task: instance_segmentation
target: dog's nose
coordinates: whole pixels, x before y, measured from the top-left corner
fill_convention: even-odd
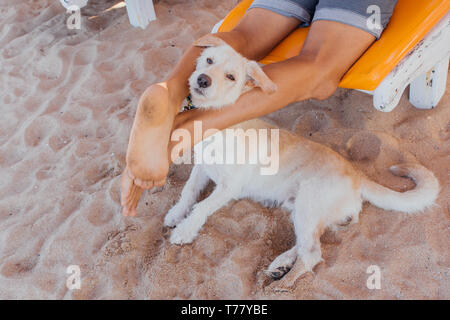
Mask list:
[[[205,74],[200,74],[198,77],[197,82],[200,88],[206,88],[210,86],[211,84],[211,78]]]

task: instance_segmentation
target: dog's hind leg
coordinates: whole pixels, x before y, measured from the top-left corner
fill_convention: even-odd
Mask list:
[[[301,186],[300,190],[295,202],[295,209],[292,214],[296,238],[296,242],[295,251],[297,256],[291,270],[276,284],[283,287],[291,287],[299,277],[313,269],[313,267],[322,261],[320,242],[320,237],[324,229],[327,215],[332,207],[333,199],[323,199],[322,193],[323,189],[323,185],[318,178],[317,180],[308,181]]]
[[[178,224],[176,228],[172,232],[170,239],[170,243],[181,244],[191,243],[195,238],[209,216],[222,207],[235,197],[236,193],[232,192],[233,188],[226,187],[222,184],[218,183],[215,189],[210,196],[193,206],[191,214]]]
[[[275,280],[277,280],[284,276],[291,269],[295,262],[297,258],[297,250],[295,246],[280,255],[270,264],[268,268],[265,272],[268,276]]]
[[[311,272],[315,265],[316,265],[322,261],[320,243],[320,228],[315,227],[315,232],[308,232],[309,230],[302,228],[295,228],[297,239],[297,245],[293,248],[295,252],[295,256],[290,267],[285,273],[285,275],[280,275],[281,280],[277,281],[276,287],[287,288],[293,286],[297,279],[308,272]],[[301,238],[299,232],[305,232]],[[290,256],[290,257],[294,256],[294,251]]]
[[[170,209],[165,218],[164,223],[165,226],[172,227],[176,226],[187,214],[195,203],[201,191],[202,191],[209,181],[209,178],[203,169],[200,165],[195,165],[192,170],[190,176],[185,185],[182,191],[179,201]]]

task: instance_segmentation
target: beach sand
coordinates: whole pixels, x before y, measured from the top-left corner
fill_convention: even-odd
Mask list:
[[[349,159],[373,180],[401,192],[415,186],[410,180],[392,176],[387,169],[391,165],[408,161],[421,163],[434,172],[440,182],[442,190],[435,207],[414,215],[385,211],[368,204],[364,204],[359,223],[322,235],[323,262],[289,288],[279,288],[262,272],[274,258],[295,243],[293,228],[287,213],[280,209],[268,209],[249,200],[234,201],[211,216],[193,244],[180,247],[168,242],[170,231],[163,228],[163,216],[177,200],[191,169],[189,164],[171,167],[166,186],[145,194],[140,202],[137,218],[124,218],[120,213],[119,197],[120,175],[123,169],[128,137],[140,93],[150,84],[164,79],[190,43],[208,32],[234,5],[237,1],[159,1],[155,6],[158,19],[143,30],[130,27],[125,8],[101,12],[120,1],[91,0],[83,12],[82,30],[67,30],[65,22],[68,16],[57,0],[39,0],[31,2],[0,0],[0,233],[0,299],[67,299],[333,299],[450,299],[450,223],[449,204],[450,102],[449,89],[435,110],[417,110],[410,105],[405,92],[398,107],[390,113],[381,113],[373,108],[371,97],[361,92],[340,89],[327,101],[310,100],[291,105],[267,117],[282,127],[329,146]],[[371,290],[365,285],[369,275],[366,271],[371,264],[379,266],[381,273],[381,290]],[[66,286],[69,265],[79,265],[81,273],[81,289],[69,290]]]

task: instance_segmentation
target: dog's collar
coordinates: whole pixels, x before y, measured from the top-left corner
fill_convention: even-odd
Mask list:
[[[190,94],[186,97],[187,103],[183,108],[184,111],[195,109],[198,108],[192,103],[192,99]]]

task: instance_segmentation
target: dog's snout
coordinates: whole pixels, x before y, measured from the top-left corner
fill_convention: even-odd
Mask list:
[[[204,88],[206,88],[210,86],[211,84],[211,79],[208,75],[204,74],[200,74],[197,79],[197,84],[198,82],[199,87]]]

